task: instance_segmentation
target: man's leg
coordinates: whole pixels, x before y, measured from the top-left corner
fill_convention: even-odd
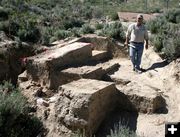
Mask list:
[[[145,45],[141,44],[137,46],[137,57],[136,64],[136,68],[140,70],[141,61],[143,52],[144,46]]]
[[[133,70],[134,70],[136,66],[135,63],[135,57],[136,53],[135,48],[134,48],[130,46],[129,49],[129,54],[131,61],[133,65]]]

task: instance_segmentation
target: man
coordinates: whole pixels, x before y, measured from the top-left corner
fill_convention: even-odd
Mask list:
[[[126,35],[125,47],[126,45],[127,47],[129,42],[130,42],[129,47],[129,53],[131,61],[133,65],[133,71],[140,73],[145,70],[143,70],[140,66],[144,47],[145,44],[145,48],[148,49],[148,34],[147,30],[144,25],[143,22],[143,15],[139,14],[138,14],[136,19],[136,23],[131,24],[128,28]]]

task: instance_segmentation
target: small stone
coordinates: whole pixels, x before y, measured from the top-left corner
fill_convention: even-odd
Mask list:
[[[57,101],[57,98],[53,96],[54,97],[49,98],[49,103],[53,103]]]
[[[45,107],[49,107],[49,103],[48,102],[44,100],[43,103],[43,104]]]
[[[49,103],[43,99],[42,98],[38,98],[40,99],[37,99],[37,103],[38,105],[42,105],[46,107],[50,106],[49,105]]]
[[[45,111],[44,109],[44,118],[47,119],[50,113],[50,109],[46,109]]]
[[[37,99],[37,103],[38,105],[42,105],[43,104],[43,100],[44,99],[41,98]]]
[[[29,85],[25,88],[28,89],[32,86],[30,85]]]

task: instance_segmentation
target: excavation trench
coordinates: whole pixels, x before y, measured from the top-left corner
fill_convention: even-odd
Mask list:
[[[85,135],[89,137],[95,134],[98,137],[104,137],[110,133],[110,129],[115,129],[119,122],[123,125],[125,125],[134,131],[136,130],[137,120],[139,112],[144,113],[153,113],[160,112],[166,105],[164,100],[161,95],[157,95],[155,91],[151,96],[148,91],[139,88],[137,93],[132,88],[137,85],[130,81],[123,81],[118,83],[112,76],[113,74],[121,69],[121,65],[118,61],[111,58],[107,51],[92,49],[92,43],[75,42],[62,47],[53,49],[43,54],[42,54],[28,58],[26,69],[18,78],[19,86],[23,89],[22,93],[28,98],[30,102],[37,102],[33,104],[37,106],[37,116],[41,118],[48,130],[47,136],[61,136],[63,135],[67,137],[74,131],[78,130],[85,131]],[[105,49],[109,50],[107,44]]]

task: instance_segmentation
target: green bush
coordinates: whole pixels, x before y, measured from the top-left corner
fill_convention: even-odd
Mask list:
[[[84,19],[92,19],[93,15],[93,10],[92,6],[88,5],[85,6],[85,4],[81,9],[80,11],[81,15]]]
[[[30,42],[34,42],[34,43],[39,41],[40,37],[40,32],[38,28],[37,29],[36,24],[34,21],[26,20],[28,21],[23,20],[20,25],[21,26],[18,31],[17,34],[20,39],[20,40]]]
[[[103,10],[96,6],[93,8],[92,15],[92,17],[98,19],[102,18],[103,16]]]
[[[72,36],[75,37],[80,37],[80,28],[76,27],[72,28],[70,31],[72,32]]]
[[[14,20],[2,21],[0,24],[0,30],[4,31],[6,34],[11,35],[17,36],[19,37],[21,41],[34,42],[34,43],[39,41],[40,36],[40,32],[36,25],[36,22],[26,19],[16,19],[18,20]]]
[[[18,23],[14,21],[9,20],[7,21],[2,21],[0,24],[0,30],[4,31],[6,34],[15,35],[17,35],[17,31],[18,31],[20,26],[19,25]]]
[[[162,36],[158,35],[157,35],[155,36],[154,36],[153,40],[154,50],[157,52],[161,52],[161,51],[163,47],[163,40]]]
[[[84,34],[89,34],[94,33],[94,29],[88,24],[84,24],[80,30],[81,33]]]
[[[138,134],[137,136],[135,132],[130,130],[127,126],[125,126],[120,123],[118,124],[120,125],[115,125],[115,130],[111,130],[110,136],[109,134],[107,137],[138,137]]]
[[[51,37],[53,36],[54,29],[51,27],[42,27],[41,30],[41,43],[45,45],[49,45]]]
[[[95,26],[95,28],[96,30],[103,29],[104,25],[105,24],[100,23],[96,23]]]
[[[64,39],[73,35],[72,34],[70,31],[64,30],[57,30],[54,34],[54,35],[57,39],[56,40]]]
[[[80,27],[85,23],[81,20],[73,18],[69,18],[69,19],[64,20],[63,25],[66,30],[70,28],[76,27]]]
[[[104,29],[103,27],[102,32],[99,33],[99,35],[105,36],[119,40],[124,41],[125,40],[125,36],[122,25],[120,22],[115,22],[113,23],[104,25]]]
[[[113,12],[111,15],[111,19],[114,21],[119,20],[119,17],[117,12]]]
[[[168,38],[163,40],[163,47],[162,51],[165,55],[166,58],[170,60],[172,60],[180,57],[180,42],[179,38],[176,37],[176,36],[172,36],[174,37]]]
[[[164,28],[167,24],[167,23],[166,19],[162,16],[162,17],[157,18],[153,20],[151,20],[148,22],[147,23],[148,28],[151,32],[151,33],[155,34],[158,33],[162,33],[163,30],[164,32]]]
[[[28,106],[26,98],[22,96],[18,89],[16,88],[11,84],[7,82],[6,82],[2,85],[0,85],[0,136],[5,137],[32,137],[36,136],[42,131],[43,127],[42,123],[36,118],[31,116],[30,117],[28,113],[29,111]]]
[[[172,9],[168,11],[165,13],[166,20],[169,22],[176,23],[180,23],[179,20],[180,22],[179,17],[180,19],[180,9]]]
[[[170,10],[165,13],[164,16],[158,18],[147,23],[149,30],[150,28],[151,33],[153,33],[155,34],[153,38],[152,37],[152,42],[154,46],[155,51],[159,52],[164,57],[170,60],[176,59],[176,58],[180,57],[180,42],[178,38],[176,37],[180,35],[180,24],[178,20],[179,20],[180,16],[180,11],[178,8],[177,10],[173,9],[174,10]]]
[[[7,20],[9,16],[9,13],[7,9],[0,7],[0,21],[5,20]]]
[[[7,21],[1,21],[0,24],[0,30],[5,32],[8,33],[8,32],[9,28],[8,30],[9,26],[9,22]]]

